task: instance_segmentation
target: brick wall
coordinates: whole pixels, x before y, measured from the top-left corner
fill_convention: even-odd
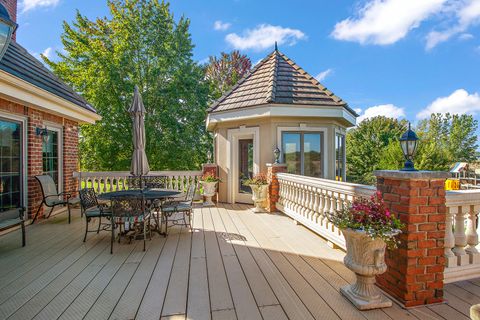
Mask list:
[[[391,210],[406,226],[404,232],[399,235],[400,244],[398,250],[388,250],[386,254],[387,272],[377,277],[377,283],[380,287],[403,303],[407,307],[443,302],[443,286],[445,261],[444,254],[444,243],[446,216],[444,178],[439,178],[437,173],[419,175],[422,179],[416,179],[414,175],[408,179],[408,173],[402,173],[406,176],[391,174],[387,171],[379,175],[377,181],[377,189],[382,192],[385,202]]]
[[[45,121],[56,124],[63,127],[63,190],[67,192],[75,193],[77,189],[77,181],[73,177],[73,171],[77,170],[78,166],[78,124],[74,121],[62,118],[61,117],[5,100],[0,98],[0,110],[12,114],[23,116],[27,118],[27,152],[28,178],[27,182],[28,204],[28,213],[31,215],[35,213],[42,199],[42,195],[40,187],[34,176],[43,173],[42,158],[42,137],[36,135],[36,127],[44,128]]]

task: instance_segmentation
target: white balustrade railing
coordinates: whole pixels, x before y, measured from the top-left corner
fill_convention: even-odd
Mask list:
[[[445,246],[446,267],[445,272],[445,282],[451,282],[480,277],[480,254],[477,249],[479,242],[477,221],[480,210],[480,190],[459,190],[457,191],[446,191],[446,203],[447,211],[446,215]]]
[[[279,183],[279,200],[276,205],[278,209],[296,221],[307,227],[326,239],[333,245],[345,249],[345,240],[339,229],[334,226],[328,221],[327,216],[335,213],[351,203],[355,198],[367,198],[374,194],[376,190],[375,186],[370,186],[309,177],[284,173],[279,173],[277,176]]]
[[[94,189],[98,193],[128,189],[128,179],[132,177],[129,171],[112,171],[108,172],[74,172],[73,177],[79,179],[79,188],[85,188],[89,187]],[[202,174],[202,171],[152,171],[146,176],[164,177],[165,184],[165,188],[175,190],[183,191],[192,183],[197,183]]]

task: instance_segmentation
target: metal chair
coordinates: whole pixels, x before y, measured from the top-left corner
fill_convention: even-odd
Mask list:
[[[89,231],[89,223],[92,218],[98,218],[98,226],[96,231],[97,235],[101,229],[102,223],[102,216],[110,220],[112,216],[111,209],[104,204],[99,204],[94,188],[84,188],[79,191],[80,202],[82,211],[85,215],[86,219],[86,227],[83,241],[85,243],[88,232],[96,232],[94,231]],[[110,227],[110,223],[104,224],[102,230],[106,230]]]
[[[143,239],[144,245],[143,249],[145,252],[146,244],[146,240],[147,226],[148,226],[150,239],[151,238],[150,225],[150,216],[146,209],[145,197],[141,196],[120,196],[112,198],[111,211],[112,211],[111,228],[111,253],[113,253],[113,244],[115,236],[115,229],[119,228],[119,242],[122,235],[122,224],[124,227],[125,236],[132,231],[131,227],[133,227],[133,232],[129,235],[131,240],[136,238],[143,230]]]
[[[191,231],[192,227],[191,223],[193,208],[193,200],[195,195],[196,187],[197,187],[195,183],[189,185],[186,195],[184,200],[176,200],[163,203],[161,206],[162,223],[165,222],[165,231],[164,235],[166,236],[168,232],[168,222],[170,217],[177,213],[181,213],[184,215],[179,219],[175,219],[171,220],[172,225],[181,225],[188,226]],[[188,222],[186,221],[188,216]],[[180,222],[183,220],[183,223]]]
[[[148,176],[144,177],[145,180],[145,184],[146,188],[155,189],[166,189],[167,187],[167,177],[165,176]]]
[[[37,218],[41,208],[45,205],[51,209],[46,217],[48,219],[53,211],[54,207],[61,205],[67,205],[68,215],[68,223],[72,222],[71,221],[70,198],[72,197],[71,193],[63,192],[58,193],[55,183],[53,179],[50,175],[40,175],[35,177],[40,184],[43,198],[41,203],[31,223],[32,225]]]
[[[0,212],[0,232],[20,225],[22,233],[22,247],[24,247],[26,243],[25,236],[25,231],[24,214],[25,208],[14,208],[6,211]]]

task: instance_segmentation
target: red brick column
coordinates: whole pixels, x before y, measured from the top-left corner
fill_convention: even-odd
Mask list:
[[[69,193],[73,196],[77,196],[78,184],[78,179],[73,177],[73,172],[78,170],[78,124],[73,121],[65,119],[64,121],[63,138],[63,163],[64,191]]]
[[[398,249],[386,251],[387,272],[377,277],[377,285],[408,307],[443,302],[443,286],[445,262],[444,253],[444,245],[446,214],[444,183],[449,174],[442,172],[431,172],[419,171],[415,172],[393,171],[376,171],[377,181],[377,188],[383,195],[384,201],[390,209],[406,226],[403,233],[398,236],[400,243]]]
[[[267,178],[269,185],[269,189],[267,201],[267,212],[273,212],[277,211],[276,208],[276,204],[279,198],[279,183],[276,176],[277,173],[287,172],[287,164],[267,164]]]

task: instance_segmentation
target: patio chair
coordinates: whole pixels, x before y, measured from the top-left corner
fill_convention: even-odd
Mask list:
[[[156,189],[166,189],[167,185],[167,177],[163,176],[146,176],[145,179],[145,185],[147,188]]]
[[[25,208],[14,208],[6,211],[0,212],[0,232],[15,227],[19,225],[21,226],[22,236],[22,247],[26,246],[25,233],[24,212]]]
[[[131,176],[127,178],[127,183],[128,189],[142,189],[145,185],[145,177],[141,177]]]
[[[111,225],[111,223],[103,223],[103,229],[102,226],[102,217],[109,219],[112,217],[111,209],[104,204],[99,203],[94,188],[84,188],[79,191],[80,203],[82,211],[85,215],[86,221],[86,227],[83,241],[85,243],[88,232],[94,232],[99,233],[101,229],[106,231]],[[98,225],[97,230],[89,231],[89,224],[92,218],[98,218]]]
[[[115,236],[115,228],[119,230],[118,239],[119,243],[122,235],[122,225],[124,235],[130,237],[130,241],[137,238],[137,236],[143,233],[143,251],[145,251],[146,245],[146,240],[147,226],[149,230],[149,236],[151,240],[150,223],[150,214],[147,212],[145,200],[144,196],[121,196],[112,198],[111,210],[112,214],[111,225],[111,253],[113,253],[113,244]]]
[[[196,187],[197,187],[195,183],[189,185],[185,198],[182,200],[177,200],[166,202],[160,206],[162,218],[162,222],[165,221],[165,237],[168,233],[168,222],[170,217],[177,213],[182,213],[182,218],[175,219],[169,220],[172,222],[172,226],[177,225],[181,225],[188,226],[191,231],[192,228],[191,221],[193,209],[193,200],[195,195]],[[188,222],[186,221],[188,217]]]
[[[53,179],[50,175],[40,175],[35,177],[40,184],[43,198],[41,203],[31,223],[32,225],[37,218],[41,208],[45,205],[51,209],[46,217],[48,219],[56,206],[67,206],[68,214],[68,222],[70,225],[71,219],[71,212],[70,207],[72,203],[70,202],[71,194],[66,192],[62,192],[58,193],[55,183]]]

